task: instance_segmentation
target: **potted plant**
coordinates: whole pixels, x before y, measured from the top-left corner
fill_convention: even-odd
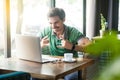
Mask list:
[[[94,78],[96,79],[93,80],[120,80],[120,41],[117,37],[117,32],[113,31],[111,31],[111,35],[109,35],[109,31],[106,31],[106,33],[103,38],[100,39],[96,39],[95,42],[94,41],[91,45],[87,46],[85,51],[90,54],[97,56],[101,56],[99,55],[103,54],[104,51],[108,51],[108,55],[106,55],[106,59],[103,60],[103,58],[100,59],[103,61],[98,63],[103,65],[99,65],[99,67],[105,67],[102,69],[100,68],[99,72],[100,71],[99,73],[98,71],[98,76]]]
[[[102,37],[105,31],[107,23],[105,18],[104,17],[102,13],[100,14],[101,22],[101,28],[99,32],[100,32],[100,37]]]

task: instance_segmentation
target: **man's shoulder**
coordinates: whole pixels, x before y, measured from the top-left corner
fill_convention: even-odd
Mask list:
[[[43,31],[46,32],[50,32],[51,30],[52,29],[48,26],[46,27],[45,27]]]
[[[73,33],[76,32],[74,33],[78,32],[81,33],[77,28],[70,26],[66,26],[66,30],[71,32]]]
[[[50,34],[51,30],[49,26],[48,27],[44,27],[44,29],[40,31],[40,36],[42,36],[42,37],[47,35]]]
[[[66,26],[66,29],[71,30],[78,30],[74,27],[72,26]]]
[[[80,37],[84,36],[77,28],[69,26],[66,26],[66,30],[69,35],[74,36],[76,35],[76,37],[79,36]]]
[[[50,30],[51,29],[50,26],[46,26],[45,28],[44,26],[44,30]]]

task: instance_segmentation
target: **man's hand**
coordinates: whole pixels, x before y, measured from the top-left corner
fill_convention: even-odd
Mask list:
[[[82,38],[78,41],[78,45],[77,45],[75,50],[78,51],[80,51],[85,52],[85,48],[92,43],[88,38]]]
[[[49,45],[49,41],[48,36],[45,36],[45,37],[41,39],[40,44],[41,42],[41,47],[48,46]]]
[[[73,44],[67,40],[63,39],[61,42],[62,47],[70,50],[72,49]]]
[[[73,45],[72,43],[65,39],[64,38],[63,36],[60,36],[61,42],[61,46],[57,46],[59,47],[64,48],[71,50]]]
[[[85,46],[92,44],[91,43],[91,41],[87,38],[83,38],[78,41],[78,45]]]

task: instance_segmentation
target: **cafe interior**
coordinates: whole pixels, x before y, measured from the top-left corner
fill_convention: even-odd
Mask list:
[[[120,65],[119,60],[120,62],[120,44],[119,46],[120,40],[120,22],[119,18],[120,10],[119,6],[120,0],[0,0],[0,80],[33,80],[30,78],[37,78],[41,80],[65,80],[64,77],[69,74],[78,71],[78,75],[78,79],[76,80],[120,80]],[[47,47],[43,49],[41,49],[42,55],[44,55],[48,58],[55,59],[55,61],[51,61],[43,63],[21,59],[19,59],[18,55],[17,57],[18,53],[24,53],[21,51],[27,50],[29,47],[29,50],[35,49],[34,51],[39,48],[31,45],[27,44],[27,42],[18,44],[23,46],[21,47],[25,49],[23,50],[19,50],[19,52],[18,52],[16,47],[17,47],[16,35],[22,35],[34,37],[47,26],[49,26],[48,20],[46,15],[50,7],[55,7],[64,9],[66,16],[65,24],[71,26],[75,27],[77,29],[89,39],[92,43],[87,47],[85,52],[78,52],[78,57],[73,59],[73,61],[69,62],[63,60],[61,59],[66,57],[64,56],[54,56],[50,55],[49,48],[50,47]],[[27,56],[32,57],[33,55],[30,56],[31,51],[25,53]],[[80,74],[80,71],[82,71],[82,74]],[[79,78],[80,77],[82,77],[82,79]],[[36,60],[38,57],[37,55]]]

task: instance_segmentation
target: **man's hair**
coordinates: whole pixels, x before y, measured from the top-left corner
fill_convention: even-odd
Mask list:
[[[53,8],[49,9],[49,11],[47,15],[48,19],[50,17],[58,16],[62,21],[65,17],[65,13],[63,9],[59,8]]]

